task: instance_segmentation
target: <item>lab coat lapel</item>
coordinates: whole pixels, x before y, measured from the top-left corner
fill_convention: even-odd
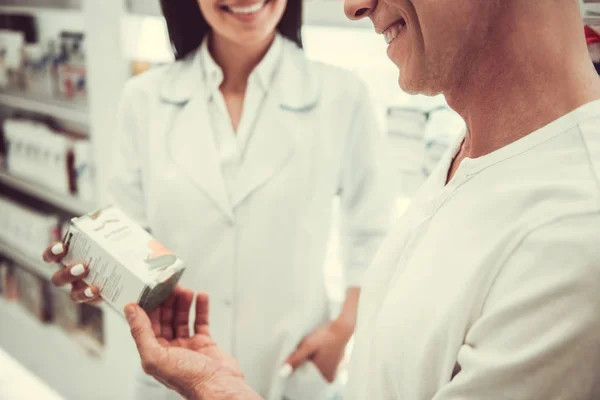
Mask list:
[[[275,175],[285,164],[293,152],[293,136],[292,129],[285,125],[286,118],[284,111],[280,109],[277,99],[271,97],[266,100],[251,137],[247,145],[242,164],[238,177],[236,187],[233,193],[232,205],[234,209],[256,190]]]
[[[177,81],[163,91],[163,100],[180,107],[173,120],[168,139],[168,149],[173,161],[193,184],[205,193],[212,200],[216,207],[233,221],[233,212],[221,170],[221,166],[216,147],[210,118],[207,108],[206,94],[200,67],[196,61],[197,56],[185,61],[178,71]],[[181,85],[183,81],[187,86]],[[196,84],[190,85],[190,81]]]
[[[308,112],[315,107],[320,96],[320,90],[316,73],[306,59],[302,51],[292,42],[285,40],[280,67],[258,117],[244,155],[242,167],[238,176],[237,184],[232,197],[232,208],[236,208],[253,193],[275,176],[286,164],[293,154],[294,148],[294,141],[302,135],[305,125],[300,123],[300,114]]]

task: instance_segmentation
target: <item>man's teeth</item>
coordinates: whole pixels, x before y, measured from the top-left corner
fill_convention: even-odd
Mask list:
[[[246,14],[251,14],[260,11],[263,7],[265,3],[264,1],[261,1],[253,5],[244,7],[239,7],[229,6],[229,8],[233,13]]]
[[[399,23],[395,24],[387,29],[383,33],[385,40],[388,45],[396,38],[405,26],[402,23],[398,22]]]

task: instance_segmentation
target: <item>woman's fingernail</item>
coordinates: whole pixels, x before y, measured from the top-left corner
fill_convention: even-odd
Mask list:
[[[91,288],[86,288],[84,292],[85,296],[89,298],[93,298],[94,296],[94,294]]]
[[[279,374],[280,377],[285,379],[289,378],[292,374],[293,370],[293,367],[289,364],[287,363],[280,369]]]
[[[70,271],[71,275],[76,277],[81,275],[85,272],[85,268],[82,264],[78,264],[74,266],[73,266]]]
[[[64,247],[63,243],[56,243],[56,244],[52,246],[51,250],[52,254],[56,255],[60,255],[63,253],[64,249]]]

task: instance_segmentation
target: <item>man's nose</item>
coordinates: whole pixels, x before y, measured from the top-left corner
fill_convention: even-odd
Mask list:
[[[377,3],[377,0],[345,0],[345,6],[344,4],[345,13],[348,18],[352,20],[359,20],[363,18],[368,17],[374,9]]]

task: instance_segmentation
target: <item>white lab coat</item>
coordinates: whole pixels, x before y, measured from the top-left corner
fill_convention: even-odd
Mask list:
[[[286,39],[279,69],[246,148],[238,182],[230,196],[224,183],[207,113],[205,90],[198,55],[132,79],[125,88],[121,109],[118,151],[115,155],[111,192],[115,202],[185,261],[188,266],[181,283],[184,287],[209,293],[211,301],[211,330],[218,344],[236,357],[251,385],[267,399],[281,399],[286,392],[288,398],[314,400],[328,385],[310,365],[285,382],[277,377],[282,363],[305,336],[329,319],[323,275],[323,266],[329,237],[334,195],[341,194],[343,257],[348,287],[359,286],[362,274],[379,246],[388,226],[392,200],[384,162],[384,137],[379,129],[365,87],[352,74],[307,60],[301,50]],[[145,392],[140,398],[163,398]]]

